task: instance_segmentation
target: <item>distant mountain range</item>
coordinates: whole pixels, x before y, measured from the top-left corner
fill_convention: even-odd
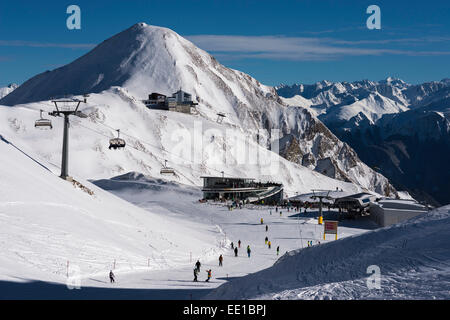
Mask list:
[[[438,205],[450,204],[450,78],[416,85],[409,84],[399,79],[388,78],[381,81],[332,82],[324,81],[309,85],[298,84],[290,85],[281,85],[275,88],[285,104],[292,106],[300,106],[309,110],[321,120],[340,139],[350,145],[364,162],[390,179],[395,187],[408,190],[417,198]]]

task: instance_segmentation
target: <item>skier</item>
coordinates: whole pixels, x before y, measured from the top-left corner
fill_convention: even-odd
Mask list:
[[[239,249],[240,248],[241,242],[239,239],[238,244]]]
[[[263,218],[260,219],[261,224],[263,224]]]
[[[271,241],[268,241],[268,248],[271,249]]]
[[[221,254],[219,257],[219,266],[223,266],[223,257]]]
[[[194,280],[192,281],[197,282],[198,282],[197,276],[198,274],[198,269],[196,268],[193,269],[194,275]]]
[[[231,249],[234,249],[234,244],[235,243],[231,242]]]
[[[236,258],[238,255],[238,249],[236,246],[234,250],[235,256]]]
[[[268,241],[268,237],[266,235],[265,239],[265,243],[267,246]]]
[[[115,276],[113,272],[112,271],[111,269],[109,274],[110,282],[111,283],[115,283]]]
[[[267,224],[265,228],[266,232],[268,232],[268,226]]]
[[[207,280],[206,278],[205,282],[209,282],[209,281],[211,278],[212,274],[212,270],[211,269],[206,271],[207,273]]]
[[[280,248],[281,247],[277,246],[277,255],[279,255]]]
[[[247,249],[248,258],[250,258],[251,252],[250,246],[248,244]]]
[[[197,269],[198,272],[200,272],[201,263],[199,261],[198,259],[195,265]]]

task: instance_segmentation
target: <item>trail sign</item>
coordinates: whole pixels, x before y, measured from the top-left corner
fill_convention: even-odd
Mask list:
[[[331,221],[327,220],[329,221],[324,221],[324,234],[323,236],[325,241],[325,235],[328,234],[335,234],[336,237],[335,237],[337,241],[338,225],[338,221]]]

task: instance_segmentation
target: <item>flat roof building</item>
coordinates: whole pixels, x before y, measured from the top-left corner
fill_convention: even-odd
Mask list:
[[[371,219],[379,225],[383,227],[398,223],[428,212],[428,207],[419,203],[414,200],[381,199],[379,201],[371,203],[369,208],[370,214]]]
[[[203,176],[203,186],[202,190],[204,195],[204,199],[209,200],[223,201],[227,200],[242,201],[251,203],[270,204],[277,204],[281,202],[283,197],[283,185],[279,183],[268,182],[264,183],[260,182],[255,182],[255,179],[249,178],[220,177],[210,176]]]

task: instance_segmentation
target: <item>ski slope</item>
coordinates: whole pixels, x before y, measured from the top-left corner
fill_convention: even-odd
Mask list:
[[[251,206],[241,210],[228,211],[225,206],[198,203],[201,193],[198,188],[165,180],[150,178],[138,173],[130,173],[111,179],[98,180],[93,183],[74,177],[95,194],[91,195],[58,177],[59,169],[3,136],[0,140],[1,165],[0,170],[0,248],[2,252],[0,259],[0,298],[16,297],[21,298],[25,289],[29,298],[44,297],[53,298],[57,297],[102,298],[116,297],[122,292],[109,289],[127,289],[130,297],[136,296],[138,289],[145,289],[147,293],[139,298],[161,298],[171,289],[172,298],[187,298],[186,289],[196,297],[206,292],[194,290],[210,290],[234,277],[243,276],[271,266],[279,257],[275,252],[275,247],[280,246],[282,252],[305,246],[307,240],[320,241],[321,231],[313,214],[299,217],[292,213],[270,214],[269,209]],[[213,280],[207,284],[203,282],[205,273],[199,274],[200,283],[192,283],[192,265],[199,258],[205,268],[213,268]],[[233,257],[230,247],[231,240],[236,244],[240,238],[243,246],[250,245],[252,249],[252,258],[248,259],[241,248],[238,258]],[[373,227],[364,223],[358,226],[350,225],[342,228],[340,236],[344,237],[364,232]],[[83,290],[67,290],[65,286],[68,280],[78,276]],[[107,276],[112,268],[118,281],[113,285],[108,283]],[[264,244],[264,238],[268,234],[274,246],[269,250]],[[218,254],[224,254],[224,268],[217,268]],[[262,216],[270,228],[267,234],[258,221]],[[7,291],[17,283],[23,283],[23,289]],[[55,286],[60,290],[54,297],[52,293]],[[95,287],[103,290],[99,294]]]
[[[65,283],[67,276],[67,265],[69,261],[69,275],[76,271],[84,278],[99,275],[103,277],[115,266],[116,271],[125,273],[140,270],[156,270],[181,266],[187,263],[186,252],[190,252],[205,259],[222,251],[222,234],[214,226],[188,221],[181,222],[168,216],[162,216],[139,208],[83,180],[78,180],[95,193],[91,195],[67,181],[61,179],[49,169],[51,165],[39,159],[16,145],[5,137],[0,136],[0,249],[2,253],[0,257],[0,280],[14,281],[37,280]]]
[[[450,233],[450,206],[445,206],[429,213],[395,225],[325,244],[287,253],[270,268],[225,284],[207,296],[208,299],[450,299],[450,249],[449,245]],[[381,272],[381,289],[369,289],[367,285],[367,267],[377,265]]]

